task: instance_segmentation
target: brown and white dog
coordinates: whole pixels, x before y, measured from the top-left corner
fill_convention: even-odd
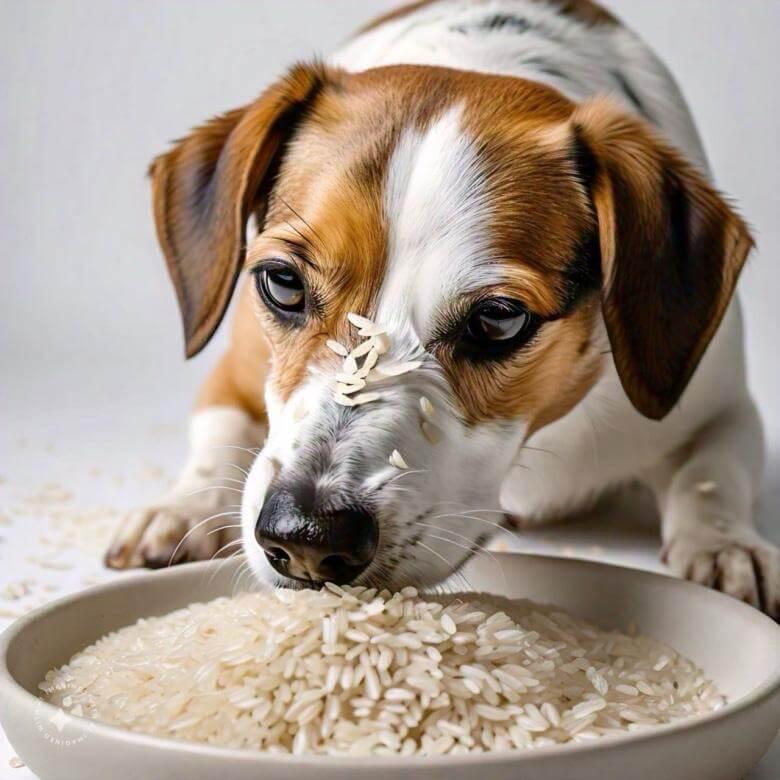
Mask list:
[[[589,0],[423,0],[374,22],[324,63],[298,65],[254,102],[209,121],[154,161],[151,171],[157,229],[182,312],[188,356],[199,352],[218,327],[239,277],[244,277],[229,347],[204,385],[191,424],[191,455],[172,493],[124,522],[106,557],[115,568],[208,558],[230,540],[239,499],[244,550],[259,577],[289,582],[433,583],[447,576],[491,536],[505,513],[536,523],[574,513],[609,488],[637,479],[653,488],[662,516],[663,555],[674,572],[741,598],[776,616],[780,607],[779,550],[756,535],[750,515],[762,468],[762,429],[746,387],[740,313],[733,289],[753,242],[743,221],[713,187],[692,118],[669,72],[638,37]],[[371,320],[359,334],[348,313]],[[259,233],[246,239],[251,216]],[[356,359],[333,354],[358,348]]]

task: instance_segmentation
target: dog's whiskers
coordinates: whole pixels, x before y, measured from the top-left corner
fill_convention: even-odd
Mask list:
[[[227,524],[211,530],[206,533],[207,536],[211,535],[218,532],[234,528],[241,528],[241,523],[235,524]]]
[[[217,550],[208,560],[212,561],[223,552],[228,548],[233,547],[242,543],[242,539],[237,539],[229,542],[224,545]]]
[[[245,574],[251,570],[251,566],[248,560],[245,561],[239,566],[231,579],[231,591],[233,596],[235,596]],[[230,558],[226,559],[230,561]]]
[[[457,576],[463,579],[467,585],[469,590],[475,590],[473,586],[461,571],[459,571],[459,566],[455,566],[445,557],[422,542],[418,540],[415,544],[415,546],[419,546],[423,549],[434,555],[445,563],[450,573],[449,576]]]
[[[171,566],[179,550],[189,536],[201,526],[206,523],[222,517],[237,516],[236,511],[229,511],[212,515],[200,521],[187,531],[187,532],[178,543],[171,554],[167,566]]]
[[[428,473],[429,469],[411,469],[402,472],[392,477],[385,481],[380,489],[383,489],[401,479],[402,477],[409,476],[416,474]]]
[[[431,520],[443,519],[448,517],[455,518],[471,519],[489,526],[501,531],[509,536],[513,542],[516,540],[516,534],[511,531],[507,527],[484,518],[469,514],[463,513],[446,513],[430,517]]]
[[[422,527],[431,528],[457,537],[466,541],[470,546],[468,547],[452,540],[429,533],[428,537],[438,539],[450,543],[475,554],[487,556],[498,568],[501,573],[505,591],[507,587],[506,575],[501,563],[492,552],[491,552],[483,545],[478,544],[476,541],[467,536],[431,523],[424,523],[419,521],[414,524]]]
[[[242,494],[243,490],[227,486],[214,485],[197,489],[186,494],[184,497],[190,497],[197,494],[211,490],[222,490],[236,492]]]
[[[249,474],[249,472],[240,466],[236,464],[230,463],[225,463],[224,465],[228,467],[234,468],[238,470],[243,474],[244,474],[245,478],[248,478]]]
[[[221,559],[215,569],[208,578],[207,582],[210,584],[219,573],[227,562],[242,554],[242,549],[238,547],[238,549]],[[213,560],[217,553],[210,559]]]
[[[236,483],[241,485],[245,485],[246,480],[239,479],[228,477],[222,477],[221,480],[225,482],[229,482]]]

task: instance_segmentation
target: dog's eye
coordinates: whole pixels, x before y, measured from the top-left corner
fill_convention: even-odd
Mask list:
[[[537,319],[520,302],[501,298],[497,298],[481,302],[473,309],[467,318],[464,335],[465,345],[492,353],[508,351],[528,340],[536,329]]]
[[[296,271],[288,266],[269,268],[261,268],[255,271],[255,277],[258,291],[267,304],[284,312],[303,312],[306,301],[305,289],[302,280]]]

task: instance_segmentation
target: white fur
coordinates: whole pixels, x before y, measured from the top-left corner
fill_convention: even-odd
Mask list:
[[[307,378],[285,404],[274,395],[272,375],[266,394],[270,429],[266,446],[252,467],[243,496],[242,521],[245,547],[255,570],[266,579],[271,571],[254,539],[254,526],[271,480],[316,478],[316,489],[337,502],[369,492],[377,502],[381,524],[379,552],[363,578],[389,585],[435,581],[468,555],[478,541],[494,532],[500,509],[538,522],[574,511],[607,488],[638,477],[655,489],[662,512],[664,552],[674,571],[757,603],[759,578],[763,579],[768,611],[780,609],[780,562],[776,549],[759,539],[752,529],[751,510],[762,466],[761,426],[745,386],[740,309],[734,301],[678,406],[660,423],[640,416],[626,397],[611,359],[597,384],[570,414],[538,431],[523,448],[524,420],[466,427],[457,415],[450,388],[435,360],[422,349],[439,309],[459,294],[494,282],[484,229],[489,206],[483,196],[482,176],[470,138],[464,134],[457,105],[436,118],[425,132],[405,130],[392,155],[385,187],[385,208],[390,237],[387,271],[379,293],[376,317],[394,340],[385,361],[423,358],[421,369],[375,386],[382,399],[348,411],[333,402],[331,383],[339,364],[335,356],[310,367]],[[535,0],[441,0],[350,40],[330,61],[351,71],[407,62],[518,76],[547,83],[577,102],[599,93],[610,93],[651,122],[696,165],[706,172],[706,158],[688,110],[668,70],[636,35],[622,27],[584,25]],[[422,432],[419,400],[422,394],[433,401],[441,442],[433,445]],[[499,31],[481,28],[487,16],[506,13],[522,21]],[[412,468],[401,473],[387,462],[396,448]],[[595,343],[607,347],[603,324],[598,323]]]
[[[484,175],[476,151],[461,125],[462,106],[455,106],[436,119],[425,133],[412,129],[404,132],[391,158],[385,188],[385,211],[389,226],[388,266],[378,301],[378,320],[398,327],[405,320],[412,323],[419,334],[427,334],[438,305],[461,294],[475,290],[500,280],[489,252],[489,236],[484,228],[491,216],[484,185]]]
[[[573,18],[555,13],[554,5],[534,0],[441,0],[353,38],[330,58],[332,63],[352,72],[394,64],[420,64],[514,76],[548,84],[577,102],[596,94],[611,94],[633,111],[635,106],[626,98],[614,73],[618,71],[626,78],[654,121],[662,128],[671,142],[683,151],[692,162],[706,169],[706,159],[692,119],[678,88],[665,66],[641,39],[625,27],[583,25]],[[501,32],[474,29],[480,21],[497,14],[506,14],[526,19],[530,27],[520,35],[509,26]],[[544,65],[551,65],[560,75],[547,73]]]
[[[141,565],[164,566],[182,559],[198,560],[211,558],[225,544],[236,538],[239,513],[234,509],[240,502],[245,473],[254,459],[252,448],[261,445],[265,430],[243,411],[233,407],[214,406],[198,412],[190,419],[189,455],[179,478],[166,494],[153,504],[131,513],[123,521],[106,555],[107,563],[116,568]]]

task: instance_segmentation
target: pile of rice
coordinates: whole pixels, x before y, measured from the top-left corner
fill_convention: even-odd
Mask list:
[[[194,605],[159,618],[146,619],[99,639],[61,668],[48,672],[40,687],[46,699],[70,712],[139,732],[219,745],[280,753],[349,755],[448,754],[539,747],[624,734],[715,710],[725,701],[693,663],[653,639],[600,629],[557,610],[526,601],[498,601],[423,600],[412,587],[398,593],[329,585],[324,590],[282,590],[245,594]]]

